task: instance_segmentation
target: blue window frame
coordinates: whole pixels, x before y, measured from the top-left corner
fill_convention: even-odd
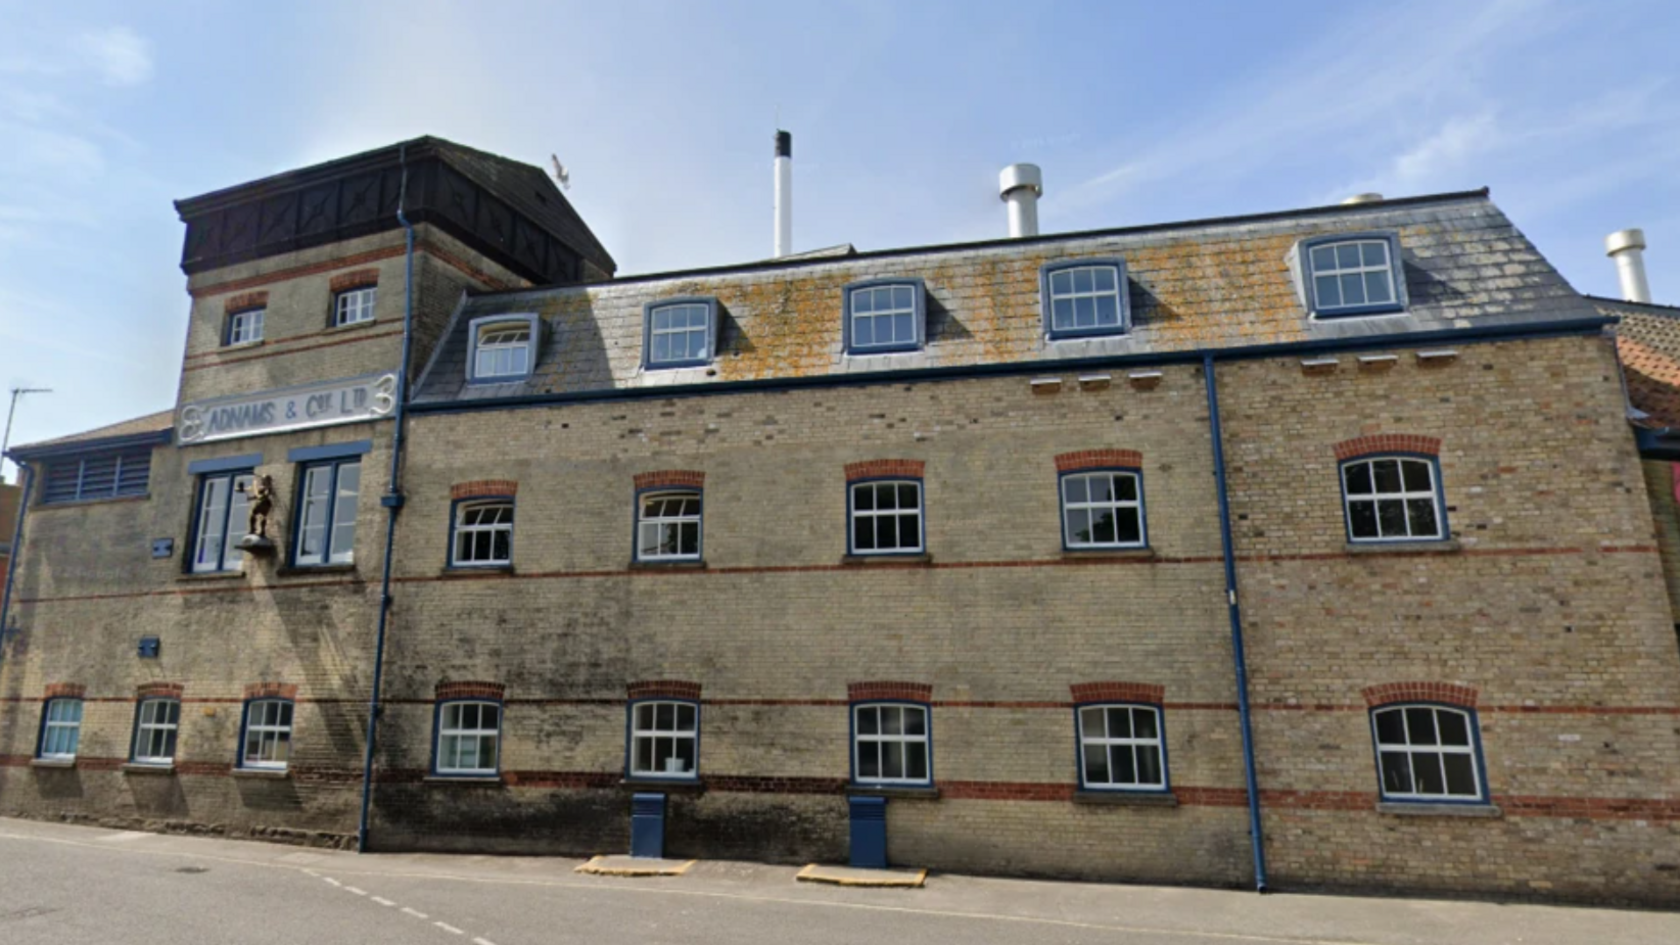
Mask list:
[[[172,765],[176,754],[181,702],[172,698],[147,698],[140,701],[136,707],[134,733],[129,761],[136,764]]]
[[[42,759],[67,761],[75,758],[79,745],[79,735],[83,712],[83,702],[80,698],[60,697],[47,700],[43,707],[41,728],[38,740],[37,757]]]
[[[925,520],[923,480],[918,478],[859,479],[848,483],[848,554],[853,555],[917,555],[925,553]]]
[[[513,496],[497,496],[455,500],[452,507],[449,564],[451,568],[502,567],[511,566],[516,504]]]
[[[1059,479],[1062,513],[1064,550],[1134,549],[1147,547],[1147,531],[1141,471],[1133,468],[1114,467],[1071,470],[1060,474]]]
[[[507,383],[522,380],[530,376],[534,370],[540,337],[540,320],[536,314],[486,315],[469,322],[469,343],[471,349],[468,362],[468,376],[471,383]]]
[[[228,313],[223,340],[225,346],[250,344],[263,340],[264,332],[265,307],[254,307]]]
[[[703,491],[698,488],[655,487],[637,491],[636,525],[634,555],[635,561],[699,561],[702,557],[703,523]]]
[[[239,767],[246,769],[282,771],[288,767],[292,735],[294,701],[285,698],[265,697],[247,700],[241,724]]]
[[[663,299],[644,306],[643,368],[651,370],[709,365],[715,357],[719,307],[715,297],[694,296]]]
[[[1124,334],[1130,330],[1129,286],[1125,261],[1118,258],[1085,258],[1056,261],[1041,267],[1041,299],[1045,330],[1051,339],[1074,338]]]
[[[298,499],[294,507],[296,518],[293,564],[298,567],[312,567],[353,564],[354,548],[361,468],[360,456],[302,465],[300,469]]]
[[[626,776],[639,780],[693,781],[697,779],[700,741],[700,705],[695,701],[664,698],[632,700],[627,708],[627,743]]]
[[[1400,454],[1358,455],[1339,464],[1348,541],[1356,543],[1419,542],[1444,541],[1450,537],[1437,457],[1428,454]]]
[[[245,530],[248,511],[248,497],[254,477],[252,469],[238,469],[199,476],[198,492],[189,547],[188,570],[192,573],[211,573],[234,572],[241,570],[242,558],[238,543]]]
[[[932,784],[931,707],[924,703],[901,701],[872,701],[851,704],[852,774],[854,784],[874,786],[927,786]]]
[[[843,339],[846,352],[852,354],[876,354],[919,350],[924,345],[926,329],[925,283],[918,278],[872,280],[848,284],[843,291]]]
[[[1476,710],[1439,703],[1400,703],[1379,706],[1371,709],[1371,723],[1381,797],[1386,801],[1414,803],[1452,803],[1485,804],[1489,799]]]
[[[152,448],[144,447],[107,453],[47,461],[42,487],[40,504],[51,504],[146,496]]]
[[[1301,241],[1297,247],[1304,297],[1310,314],[1320,319],[1404,312],[1407,306],[1407,293],[1398,235],[1391,231],[1327,235]]]
[[[493,777],[499,774],[499,752],[501,736],[502,702],[484,699],[442,700],[437,704],[434,720],[434,745],[432,774],[443,777]]]
[[[1075,710],[1080,788],[1086,790],[1150,792],[1162,793],[1170,790],[1162,712],[1160,706],[1140,703],[1094,703],[1077,705]]]

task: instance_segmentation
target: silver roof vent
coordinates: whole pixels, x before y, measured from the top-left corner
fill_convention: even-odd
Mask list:
[[[1610,234],[1606,239],[1606,252],[1616,263],[1623,298],[1630,302],[1651,303],[1651,296],[1643,260],[1643,251],[1648,247],[1642,228],[1629,228]]]
[[[1037,200],[1043,194],[1042,173],[1038,166],[1028,163],[1017,163],[1002,169],[999,180],[1000,197],[1008,206],[1009,237],[1013,238],[1036,236],[1038,232]]]

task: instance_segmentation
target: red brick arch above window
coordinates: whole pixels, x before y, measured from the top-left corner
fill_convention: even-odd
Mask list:
[[[1436,437],[1406,434],[1379,434],[1358,437],[1337,443],[1334,448],[1336,457],[1340,461],[1367,455],[1393,453],[1411,453],[1439,456],[1441,440]]]
[[[662,488],[703,488],[705,476],[704,471],[686,470],[659,470],[635,474],[633,478],[635,490]]]
[[[298,689],[297,684],[287,684],[275,682],[261,682],[246,685],[243,690],[243,696],[247,700],[262,698],[280,698],[290,700],[295,700]]]
[[[225,312],[230,313],[266,307],[268,299],[268,294],[265,290],[232,295],[225,302]]]
[[[627,687],[628,698],[634,700],[640,699],[661,698],[691,700],[698,701],[701,697],[702,685],[697,682],[678,680],[643,680],[629,683]]]
[[[932,685],[905,681],[867,681],[848,683],[848,701],[855,702],[886,700],[897,700],[927,702],[931,701]]]
[[[136,690],[136,695],[138,699],[159,698],[167,698],[180,699],[184,692],[184,687],[181,683],[169,682],[152,682],[139,685]]]
[[[370,268],[343,273],[332,278],[330,282],[330,291],[335,293],[376,286],[379,280],[379,270]]]
[[[1361,691],[1368,706],[1372,707],[1407,702],[1435,702],[1467,708],[1476,708],[1479,693],[1472,687],[1442,683],[1413,681],[1380,684],[1367,687]]]
[[[1140,468],[1142,464],[1141,452],[1134,450],[1112,449],[1098,449],[1063,453],[1056,456],[1055,461],[1058,472],[1066,472],[1086,469],[1109,468]]]
[[[1070,688],[1074,703],[1097,703],[1104,702],[1162,704],[1164,700],[1164,686],[1137,682],[1103,681],[1072,684]]]
[[[922,478],[924,474],[925,462],[921,460],[907,459],[880,459],[846,464],[845,473],[848,482],[867,479],[886,478]]]
[[[518,481],[508,480],[480,480],[455,484],[451,488],[451,499],[458,499],[493,496],[498,497],[509,497],[517,495]]]
[[[52,683],[45,686],[43,699],[72,698],[79,699],[85,696],[85,686],[77,683]]]
[[[505,692],[505,685],[499,683],[482,681],[457,681],[439,683],[436,688],[436,699],[441,700],[476,699],[503,700]]]

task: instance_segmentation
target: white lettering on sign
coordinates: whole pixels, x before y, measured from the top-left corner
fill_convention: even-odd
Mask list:
[[[325,382],[281,390],[197,402],[181,407],[177,425],[177,442],[184,445],[353,422],[381,419],[391,414],[396,404],[397,377],[393,372]]]

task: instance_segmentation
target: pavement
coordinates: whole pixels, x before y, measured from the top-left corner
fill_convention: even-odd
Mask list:
[[[574,873],[581,859],[404,854],[362,855],[249,842],[159,835],[0,818],[0,944],[97,943],[192,945],[331,943],[430,945],[532,945],[536,943],[752,945],[838,945],[882,940],[897,945],[1034,943],[1158,945],[1580,945],[1672,945],[1680,940],[1680,914],[1477,902],[1280,894],[1178,888],[1022,881],[931,874],[922,889],[871,889],[796,882],[799,868],[701,860],[681,875],[631,878]]]

